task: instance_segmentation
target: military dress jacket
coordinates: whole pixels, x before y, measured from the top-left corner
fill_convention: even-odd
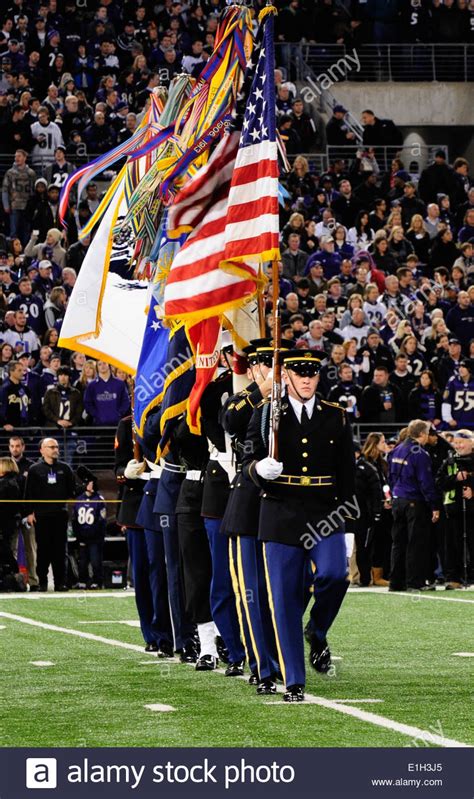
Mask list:
[[[344,530],[344,518],[355,513],[355,461],[351,428],[343,408],[316,398],[311,418],[304,430],[288,400],[283,400],[278,435],[279,459],[283,464],[283,474],[276,480],[263,480],[256,472],[257,462],[267,456],[270,427],[269,401],[254,411],[247,435],[243,465],[243,474],[262,490],[259,519],[259,538],[264,541],[271,541],[307,548],[312,535],[315,544],[322,537]]]

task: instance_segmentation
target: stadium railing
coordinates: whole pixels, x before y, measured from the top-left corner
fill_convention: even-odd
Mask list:
[[[288,80],[305,80],[305,66],[309,67],[321,81],[327,75],[333,82],[350,81],[389,82],[431,82],[435,81],[466,82],[474,80],[474,44],[464,43],[408,43],[365,44],[354,47],[342,44],[278,44],[276,50],[276,63],[287,71]],[[353,62],[355,56],[360,66]]]
[[[13,431],[0,430],[0,456],[8,455],[8,441],[11,436],[20,436],[25,442],[25,456],[35,461],[39,456],[39,447],[41,440],[45,437],[53,437],[58,441],[60,448],[60,459],[65,460],[75,469],[82,464],[93,471],[106,471],[113,470],[114,464],[114,451],[115,427],[80,427],[69,429],[58,429],[50,427],[29,427],[18,428]],[[352,426],[355,437],[364,441],[370,431],[381,431],[389,438],[397,435],[400,429],[408,424],[408,420],[404,422],[386,424],[353,422]]]
[[[382,172],[390,170],[392,158],[396,156],[400,157],[406,168],[416,181],[423,169],[433,161],[435,153],[439,150],[445,151],[447,161],[449,162],[449,149],[446,144],[432,145],[425,145],[417,142],[411,145],[376,147],[375,152],[377,162]],[[338,158],[344,159],[348,165],[355,159],[357,151],[361,151],[365,149],[360,143],[346,146],[327,146],[324,152],[302,153],[297,154],[306,158],[309,164],[311,173],[320,175],[329,169],[329,165]],[[291,164],[297,156],[292,154],[289,159]]]
[[[32,427],[18,428],[13,431],[0,430],[0,454],[8,456],[8,441],[11,436],[20,436],[25,441],[25,456],[35,461],[39,456],[39,447],[41,440],[45,437],[52,437],[57,440],[60,448],[60,459],[65,460],[74,469],[81,465],[86,466],[92,471],[102,471],[114,469],[114,451],[115,427],[94,427],[90,426],[65,429],[49,427]]]

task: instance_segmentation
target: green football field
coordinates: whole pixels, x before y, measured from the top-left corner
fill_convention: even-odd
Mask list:
[[[474,591],[412,595],[397,595],[378,590],[350,590],[329,638],[335,660],[332,676],[320,676],[308,668],[307,701],[300,705],[285,705],[280,696],[258,698],[246,680],[226,678],[222,673],[196,673],[192,667],[144,653],[133,596],[130,592],[0,596],[0,677],[1,715],[0,742],[3,747],[208,746],[290,746],[361,747],[474,745],[472,714],[473,613]]]

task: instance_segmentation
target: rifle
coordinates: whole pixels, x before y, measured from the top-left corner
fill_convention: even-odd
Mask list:
[[[273,374],[271,398],[270,411],[270,427],[269,456],[278,460],[278,433],[281,411],[281,368],[280,357],[281,325],[280,303],[279,290],[279,270],[278,261],[273,261],[272,266],[273,310],[274,317],[273,338],[273,361],[272,368]]]

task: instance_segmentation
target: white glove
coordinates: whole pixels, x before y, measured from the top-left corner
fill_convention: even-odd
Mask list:
[[[138,479],[143,471],[144,471],[145,465],[143,462],[139,462],[135,459],[131,459],[128,463],[124,471],[124,475],[126,478],[131,480]]]
[[[280,476],[283,470],[283,463],[277,461],[271,457],[266,457],[258,462],[255,468],[258,475],[264,479],[269,480],[273,480]]]

